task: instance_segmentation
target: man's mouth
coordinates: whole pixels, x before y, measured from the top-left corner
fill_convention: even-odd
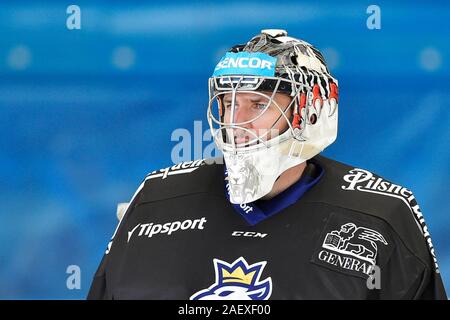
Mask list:
[[[234,140],[236,144],[241,144],[246,143],[250,141],[250,138],[247,136],[242,136],[244,137],[240,136],[242,137],[235,137]]]

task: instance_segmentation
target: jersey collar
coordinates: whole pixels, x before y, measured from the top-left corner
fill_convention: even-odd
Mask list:
[[[297,182],[276,196],[269,200],[259,200],[245,204],[232,204],[235,211],[238,213],[252,226],[280,212],[296,202],[304,195],[306,191],[313,187],[321,178],[324,174],[324,170],[314,158],[307,161],[307,166],[303,175]],[[226,167],[224,164],[225,178],[225,193],[229,201],[230,200],[228,188],[227,171]]]

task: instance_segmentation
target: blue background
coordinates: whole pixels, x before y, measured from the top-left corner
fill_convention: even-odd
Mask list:
[[[76,1],[81,10],[81,30],[67,30],[66,25],[68,2],[60,1],[1,1],[0,6],[0,277],[0,298],[81,299],[86,296],[92,277],[116,225],[116,203],[128,201],[147,172],[173,164],[170,153],[177,142],[171,140],[171,133],[179,127],[194,132],[194,120],[203,120],[201,132],[206,131],[207,79],[226,48],[248,40],[264,28],[285,28],[292,35],[306,40],[322,50],[340,86],[339,132],[337,141],[324,152],[326,156],[373,171],[414,191],[424,213],[433,239],[447,291],[450,287],[450,220],[448,205],[450,148],[449,126],[450,122],[450,6],[448,1],[410,1],[396,4],[386,1],[377,2],[381,9],[381,30],[369,30],[366,25],[368,1],[339,2],[327,0],[318,2],[289,1],[183,2],[179,1],[123,2]],[[81,290],[67,290],[66,267],[77,264],[81,269]],[[202,154],[192,153],[189,158],[200,158]]]

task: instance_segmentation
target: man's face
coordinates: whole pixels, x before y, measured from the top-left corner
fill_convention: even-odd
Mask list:
[[[276,93],[271,104],[268,106],[269,100],[266,96],[270,97],[272,93],[266,92],[262,92],[265,96],[255,93],[241,92],[237,92],[233,118],[231,119],[232,112],[231,108],[232,94],[230,93],[225,94],[223,98],[224,108],[224,121],[227,125],[245,122],[259,117],[255,120],[245,124],[239,125],[252,132],[257,136],[261,136],[268,131],[271,131],[261,140],[268,140],[285,131],[288,127],[287,122],[273,101],[277,103],[288,119],[290,118],[292,112],[291,107],[287,108],[291,104],[292,99],[288,94]],[[228,136],[234,135],[235,143],[239,144],[247,142],[255,138],[254,135],[245,130],[239,129],[227,129]]]

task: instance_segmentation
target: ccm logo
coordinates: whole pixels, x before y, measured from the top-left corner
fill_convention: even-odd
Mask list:
[[[267,236],[267,234],[265,234],[257,232],[248,232],[238,231],[234,231],[232,234],[232,236],[236,236],[237,237],[241,236],[246,237],[259,238],[263,238]]]

